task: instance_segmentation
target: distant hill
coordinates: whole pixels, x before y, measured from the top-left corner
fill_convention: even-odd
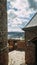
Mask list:
[[[14,38],[24,38],[24,34],[26,33],[22,32],[8,32],[8,37],[9,39]]]

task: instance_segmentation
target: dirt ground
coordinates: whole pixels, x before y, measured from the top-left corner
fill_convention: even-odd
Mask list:
[[[9,60],[8,65],[25,65],[25,51],[18,51],[14,50],[14,51],[9,52]]]

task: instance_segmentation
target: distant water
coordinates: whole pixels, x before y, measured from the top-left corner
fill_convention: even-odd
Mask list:
[[[22,32],[8,32],[8,38],[20,38],[20,37],[24,38],[24,34],[26,33]]]

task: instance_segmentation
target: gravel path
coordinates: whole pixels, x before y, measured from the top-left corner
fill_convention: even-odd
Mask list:
[[[9,52],[9,61],[8,65],[25,65],[25,52],[23,51],[18,51],[14,50],[14,51]]]

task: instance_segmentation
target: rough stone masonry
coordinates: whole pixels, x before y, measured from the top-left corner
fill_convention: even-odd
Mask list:
[[[0,0],[0,65],[8,65],[8,55],[7,42],[7,0]]]

